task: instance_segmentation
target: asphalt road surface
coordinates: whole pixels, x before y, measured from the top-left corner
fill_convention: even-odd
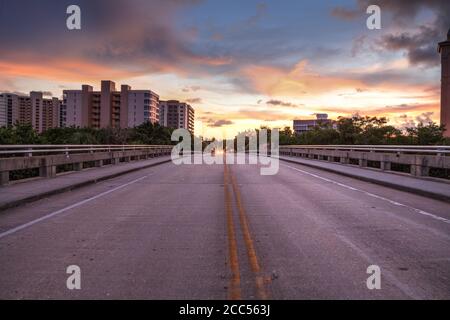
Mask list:
[[[279,173],[273,176],[262,176],[257,165],[176,165],[169,163],[146,169],[80,189],[47,198],[0,213],[0,299],[92,299],[340,299],[450,299],[450,204],[291,163],[281,162]],[[366,269],[372,265],[379,266],[381,274],[381,289],[368,289],[366,282],[369,276]],[[69,265],[79,265],[81,289],[69,290],[66,285]]]

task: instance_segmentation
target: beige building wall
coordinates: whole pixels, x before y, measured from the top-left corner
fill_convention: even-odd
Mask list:
[[[125,128],[129,126],[128,123],[128,109],[129,99],[128,101],[129,92],[131,89],[131,87],[127,85],[121,85],[121,89],[120,102],[121,106],[120,111],[120,127]]]
[[[189,130],[193,135],[194,131],[194,127],[195,113],[194,109],[189,104],[175,100],[170,100],[166,101],[160,101],[159,106],[159,123],[163,126],[173,128],[175,129],[182,128]]]
[[[103,80],[101,83],[101,90],[100,113],[100,128],[104,128],[112,126],[112,118],[113,110],[112,106],[113,100],[113,94],[112,94],[115,90],[115,82],[107,80]]]
[[[31,98],[28,96],[18,96],[19,114],[19,123],[22,124],[31,124],[32,122],[32,111]]]
[[[441,56],[441,96],[440,119],[440,123],[446,126],[445,136],[450,138],[450,29],[447,35],[447,41],[439,43],[439,52]]]
[[[64,90],[64,96],[63,113],[65,117],[64,123],[69,126],[72,125],[83,127],[104,128],[108,127],[121,128],[131,127],[139,125],[146,121],[154,123],[158,123],[159,119],[159,96],[150,90],[131,90],[131,87],[127,85],[122,85],[119,92],[115,90],[115,83],[108,80],[101,81],[101,91],[93,91],[91,86],[83,85],[81,90]]]

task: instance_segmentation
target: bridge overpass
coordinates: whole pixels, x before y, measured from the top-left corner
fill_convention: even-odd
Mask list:
[[[281,160],[278,175],[260,176],[260,164],[173,165],[166,148],[153,146],[146,148],[135,147],[125,150],[112,150],[113,146],[93,147],[90,151],[80,146],[37,148],[27,147],[5,150],[10,157],[0,163],[2,171],[32,166],[42,176],[18,183],[8,181],[0,190],[0,298],[25,299],[32,298],[207,299],[450,299],[450,205],[448,201],[414,192],[421,186],[448,193],[450,185],[442,180],[386,171],[348,165],[304,155],[325,152],[323,147],[310,151],[293,152],[294,147],[280,150]],[[81,269],[81,290],[68,290],[66,268],[75,264]],[[367,268],[375,264],[381,269],[381,289],[368,289],[366,282],[368,277]],[[92,168],[81,170],[85,165],[71,166],[74,172],[57,174],[51,166],[69,165],[74,163],[91,163]],[[394,189],[395,181],[419,181],[411,191]],[[388,186],[362,179],[364,171],[373,179],[390,179],[392,184]],[[339,174],[336,166],[355,171],[354,176]],[[404,151],[421,157],[430,149]],[[429,156],[447,157],[447,153],[435,150]]]

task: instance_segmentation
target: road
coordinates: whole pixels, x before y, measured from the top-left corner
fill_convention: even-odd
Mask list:
[[[281,162],[279,173],[273,176],[262,176],[257,165],[176,165],[169,163],[146,169],[73,191],[57,195],[0,213],[0,299],[92,299],[362,299],[450,299],[450,204],[291,163]],[[68,265],[78,265],[81,271],[81,290],[69,290],[66,286]],[[366,283],[369,265],[378,265],[381,272],[381,289],[368,290]]]

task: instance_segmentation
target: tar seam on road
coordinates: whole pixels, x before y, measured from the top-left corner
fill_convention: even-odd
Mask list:
[[[245,246],[246,244],[247,253],[251,269],[255,276],[255,281],[258,298],[263,300],[268,299],[268,294],[265,287],[264,283],[264,279],[261,273],[261,269],[253,242],[249,227],[247,216],[244,207],[242,203],[241,195],[234,176],[230,171],[231,180],[234,193],[238,209],[241,228],[244,238]]]
[[[228,178],[227,164],[224,162],[224,193],[226,213],[227,229],[228,241],[229,261],[231,272],[231,276],[229,288],[229,299],[234,300],[241,299],[240,276],[238,257],[236,237],[232,211],[231,199],[229,187]]]
[[[123,188],[147,178],[150,174],[144,176],[109,190],[101,193],[97,195],[74,204],[46,215],[34,220],[11,229],[4,232],[0,233],[0,239],[7,236],[32,226],[33,225],[53,217],[67,211],[104,196],[108,194]]]
[[[404,207],[412,210],[422,215],[427,216],[439,221],[450,224],[450,220],[444,218],[422,210],[406,205],[384,197],[359,189],[350,186],[345,184],[340,183],[331,179],[325,178],[291,166],[282,164],[284,165],[281,165],[305,174],[309,175],[316,178],[329,182],[354,191],[360,192],[372,197],[382,200],[386,201],[394,205]]]
[[[236,278],[240,281],[237,244],[233,220],[233,216],[229,188],[229,183],[231,183],[239,215],[239,220],[245,244],[250,267],[255,277],[255,282],[256,292],[259,299],[268,299],[269,296],[266,290],[264,281],[254,245],[244,207],[242,203],[241,195],[234,177],[226,162],[226,157],[224,154],[224,178],[225,200],[227,219],[227,224],[229,245],[230,265],[232,270],[232,276],[230,288],[233,289],[236,285]]]

